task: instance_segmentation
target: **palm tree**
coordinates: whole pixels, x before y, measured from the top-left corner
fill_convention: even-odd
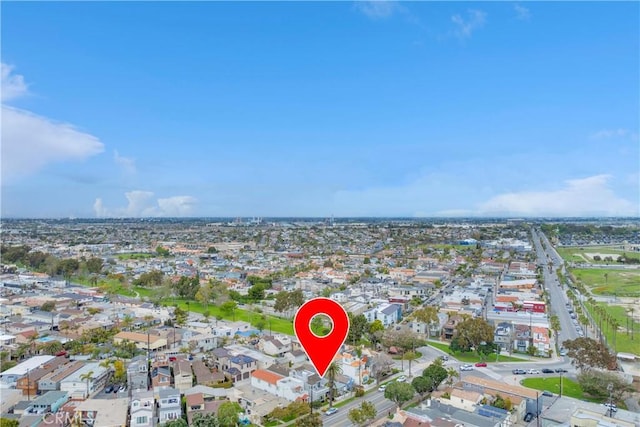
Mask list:
[[[448,367],[450,368],[447,368],[447,374],[448,376],[447,381],[448,386],[452,386],[455,380],[455,378],[459,378],[460,375],[457,369],[452,367]]]
[[[90,397],[89,396],[89,382],[94,379],[93,375],[95,371],[89,371],[84,374],[80,375],[79,379],[83,381],[86,381],[86,398]]]
[[[336,377],[342,374],[342,369],[335,361],[330,364],[325,373],[328,378],[329,396],[329,407],[332,407],[334,397],[335,389],[335,381]]]
[[[411,377],[411,369],[412,361],[420,357],[419,356],[415,351],[409,351],[404,354],[403,354],[402,358],[409,361],[409,377]]]
[[[611,328],[613,332],[613,344],[614,354],[616,351],[616,345],[617,331],[620,326],[619,322],[615,319],[612,319],[611,324]]]

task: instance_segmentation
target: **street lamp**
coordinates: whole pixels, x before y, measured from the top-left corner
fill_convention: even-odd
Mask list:
[[[612,393],[613,388],[613,384],[611,383],[610,382],[607,386],[607,390],[609,393],[609,402],[608,409],[609,417],[612,417],[613,415]]]

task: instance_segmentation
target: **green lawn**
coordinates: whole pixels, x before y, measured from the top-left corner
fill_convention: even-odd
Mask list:
[[[116,279],[102,278],[98,279],[97,284],[92,284],[90,278],[85,276],[80,276],[72,278],[72,283],[80,284],[84,286],[91,287],[98,287],[104,292],[113,294],[117,294],[130,297],[134,297],[135,293],[127,289],[120,281]]]
[[[597,294],[636,297],[640,296],[640,270],[622,270],[600,269],[570,269],[571,273],[580,281],[590,288],[593,293]]]
[[[558,395],[560,394],[560,377],[537,377],[533,378],[528,378],[524,379],[520,382],[522,386],[542,391],[546,390]],[[562,381],[563,385],[562,389],[563,391],[563,396],[567,396],[586,401],[595,402],[603,402],[603,400],[597,399],[587,396],[585,396],[581,388],[580,384],[570,379],[563,377]]]
[[[587,246],[583,247],[555,247],[560,256],[567,261],[571,262],[586,263],[601,263],[604,261],[594,261],[591,256],[586,254],[594,254],[611,255],[616,265],[617,256],[625,255],[630,258],[640,259],[640,253],[636,252],[625,251],[608,247],[592,247]]]
[[[149,253],[126,253],[124,254],[118,254],[117,257],[120,260],[141,259],[145,259],[152,258],[156,255]]]
[[[260,318],[261,314],[237,308],[233,313],[226,314],[222,312],[219,307],[213,305],[209,305],[208,310],[212,319],[217,317],[224,319],[238,321],[244,321],[253,324]],[[267,319],[265,331],[269,331],[270,327],[272,331],[294,336],[293,325],[293,321],[267,315]],[[179,307],[183,309],[202,314],[205,310],[204,305],[198,302],[192,301],[187,301],[178,299],[176,302]],[[168,300],[163,303],[166,305],[173,305],[172,300]]]
[[[620,329],[616,335],[616,343],[615,350],[618,352],[625,352],[635,354],[640,356],[640,322],[634,322],[634,328],[635,334],[634,341],[631,341],[631,334],[627,332],[627,321],[629,317],[624,307],[615,305],[605,304],[596,304],[599,305],[604,306],[608,313],[616,319],[620,325]],[[603,323],[603,332],[605,335],[609,344],[613,347],[613,331]],[[590,304],[585,303],[586,308],[590,313],[594,321],[598,322],[598,317]]]
[[[469,363],[473,363],[481,361],[481,359],[477,354],[473,352],[465,353],[458,353],[454,354],[450,352],[449,345],[450,344],[438,342],[430,341],[429,340],[428,345],[441,350],[448,354],[450,354],[454,357],[460,361]],[[489,356],[483,361],[490,362],[496,362],[496,356],[497,358],[497,362],[517,362],[526,361],[526,359],[516,357],[501,355],[493,354]]]

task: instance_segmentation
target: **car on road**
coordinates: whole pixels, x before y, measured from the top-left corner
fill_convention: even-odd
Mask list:
[[[608,403],[609,402],[602,404],[613,412],[617,412],[617,408],[616,404]]]
[[[526,371],[522,369],[515,369],[511,372],[515,375],[522,375],[526,374]]]
[[[551,397],[553,397],[553,393],[549,391],[545,390],[542,392],[542,396]]]
[[[540,371],[536,369],[529,369],[527,372],[527,374],[540,374]]]
[[[556,372],[552,369],[548,368],[543,368],[541,372],[546,374],[550,373],[554,373]]]
[[[563,357],[567,355],[567,353],[566,349],[561,349],[560,352],[560,356],[562,356]]]
[[[402,376],[398,377],[396,381],[399,382],[405,382],[407,379],[408,378],[404,375],[400,375]]]
[[[471,371],[473,370],[473,366],[470,364],[464,364],[460,366],[460,370],[463,371]]]
[[[386,384],[382,384],[384,385],[379,386],[378,391],[384,392],[386,389]]]
[[[331,408],[330,408],[325,411],[325,415],[329,416],[330,415],[335,414],[338,410],[337,408],[333,407]]]
[[[487,367],[487,363],[483,362],[478,362],[474,364],[476,365],[474,366],[479,367]]]
[[[566,369],[560,368],[556,368],[555,371],[555,373],[567,373],[568,371]]]

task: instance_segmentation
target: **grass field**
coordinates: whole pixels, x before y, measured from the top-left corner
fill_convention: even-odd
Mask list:
[[[560,377],[537,377],[535,378],[527,378],[521,381],[522,386],[542,391],[546,390],[558,395],[560,394]],[[562,389],[563,391],[562,395],[565,396],[592,402],[602,402],[602,400],[585,396],[580,385],[576,382],[563,377],[562,381],[563,385]]]
[[[601,269],[570,269],[571,273],[579,280],[589,287],[594,294],[623,296],[636,297],[640,296],[640,270],[623,270]]]
[[[605,261],[594,261],[592,257],[594,254],[609,255],[614,259],[614,265],[618,257],[624,254],[625,255],[630,258],[640,259],[640,253],[631,251],[626,251],[609,247],[587,246],[582,247],[556,247],[558,254],[567,261],[581,263],[602,263]]]
[[[123,254],[118,254],[117,257],[120,260],[128,260],[145,259],[152,258],[156,255],[149,253],[125,253]]]
[[[450,352],[449,345],[445,343],[430,341],[427,344],[433,347],[452,355],[454,357],[460,361],[469,363],[473,363],[481,361],[481,359],[475,352],[463,353],[458,353],[454,354]],[[527,361],[521,358],[509,356],[499,355],[497,362],[514,362]],[[497,354],[493,354],[489,356],[483,361],[490,362],[496,362]]]
[[[631,334],[626,332],[627,322],[629,318],[624,307],[615,305],[605,304],[598,304],[604,306],[608,313],[616,319],[620,325],[621,330],[617,332],[615,341],[616,341],[615,351],[620,352],[625,352],[635,354],[640,356],[640,322],[634,322],[635,339],[631,342]],[[607,342],[613,346],[613,338],[614,332],[603,323],[603,332],[607,338]],[[590,304],[585,304],[593,319],[597,322],[598,317]]]

